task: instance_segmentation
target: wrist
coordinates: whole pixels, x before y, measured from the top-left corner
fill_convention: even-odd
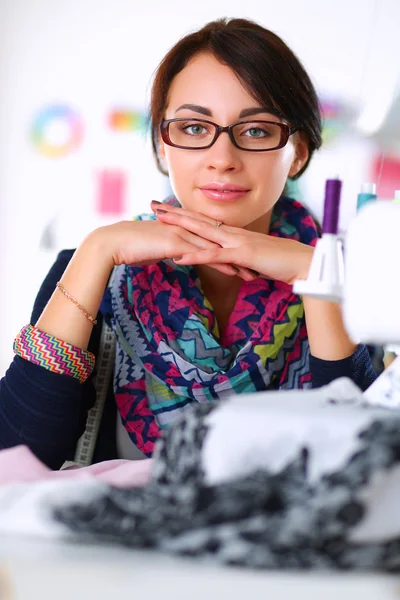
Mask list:
[[[293,242],[298,245],[296,247],[296,251],[294,255],[292,255],[292,266],[290,270],[290,280],[288,277],[287,284],[294,285],[295,280],[307,280],[312,261],[314,252],[314,248],[310,246],[297,242]]]
[[[76,252],[83,257],[85,262],[93,262],[94,265],[102,271],[110,273],[115,265],[113,257],[113,249],[110,243],[110,237],[108,230],[108,226],[104,226],[96,229],[86,236]]]
[[[66,293],[56,289],[36,324],[37,328],[41,331],[81,349],[86,349],[92,332],[93,322],[87,318],[87,314],[91,315],[95,320],[113,265],[102,236],[92,233],[82,243],[74,254],[59,282]],[[69,296],[73,298],[75,302],[70,301]]]
[[[298,270],[297,275],[295,279],[306,280],[308,277],[314,252],[314,248],[310,246],[304,246],[304,247],[299,255],[299,259]]]

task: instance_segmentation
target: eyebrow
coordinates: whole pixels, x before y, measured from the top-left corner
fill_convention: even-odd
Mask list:
[[[247,108],[242,110],[239,115],[239,118],[243,118],[256,115],[265,113],[268,114],[272,114],[279,117],[281,116],[279,112],[275,109],[271,107],[254,107],[252,108]],[[193,104],[183,104],[175,110],[175,114],[181,110],[186,109],[196,112],[205,116],[212,117],[212,111],[205,107],[199,105]]]

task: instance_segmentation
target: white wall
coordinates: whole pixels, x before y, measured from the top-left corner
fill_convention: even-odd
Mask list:
[[[130,172],[128,215],[146,210],[151,199],[163,197],[167,185],[152,163],[149,143],[134,135],[120,136],[110,133],[105,124],[108,111],[119,105],[135,108],[145,108],[148,86],[152,73],[165,52],[182,35],[212,19],[223,16],[240,16],[252,18],[280,34],[301,58],[321,93],[341,99],[359,111],[381,88],[393,86],[398,74],[398,27],[400,8],[399,0],[336,0],[334,4],[313,0],[246,0],[203,0],[199,2],[150,0],[143,3],[131,0],[1,0],[0,5],[0,309],[0,376],[10,361],[12,340],[21,326],[28,322],[31,306],[39,285],[54,258],[55,249],[45,252],[39,248],[44,226],[52,222],[58,247],[74,247],[84,234],[101,222],[94,212],[96,171],[107,166],[117,166]],[[304,183],[305,199],[320,216],[325,178],[338,172],[345,179],[342,218],[344,225],[353,213],[359,184],[365,177],[374,146],[349,131],[348,141],[338,150],[333,146],[317,158]],[[40,156],[30,143],[28,134],[34,114],[45,105],[59,100],[79,110],[85,124],[85,137],[79,152],[62,159],[53,160]]]

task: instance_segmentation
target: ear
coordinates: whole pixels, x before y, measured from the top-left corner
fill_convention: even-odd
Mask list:
[[[163,141],[161,135],[159,135],[158,140],[158,152],[161,159],[165,162],[165,146]]]
[[[295,134],[296,138],[295,142],[295,154],[288,176],[293,178],[302,169],[308,158],[309,154],[308,141],[304,133],[302,131],[297,134]]]
[[[162,162],[162,167],[165,172],[168,172],[166,157],[165,148],[165,144],[161,137],[162,136],[159,136],[158,141],[158,154],[161,164]]]

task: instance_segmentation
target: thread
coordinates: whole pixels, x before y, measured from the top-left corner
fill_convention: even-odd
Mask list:
[[[337,235],[338,231],[340,201],[342,181],[338,179],[329,179],[326,181],[325,194],[323,228],[323,234],[330,234]]]

